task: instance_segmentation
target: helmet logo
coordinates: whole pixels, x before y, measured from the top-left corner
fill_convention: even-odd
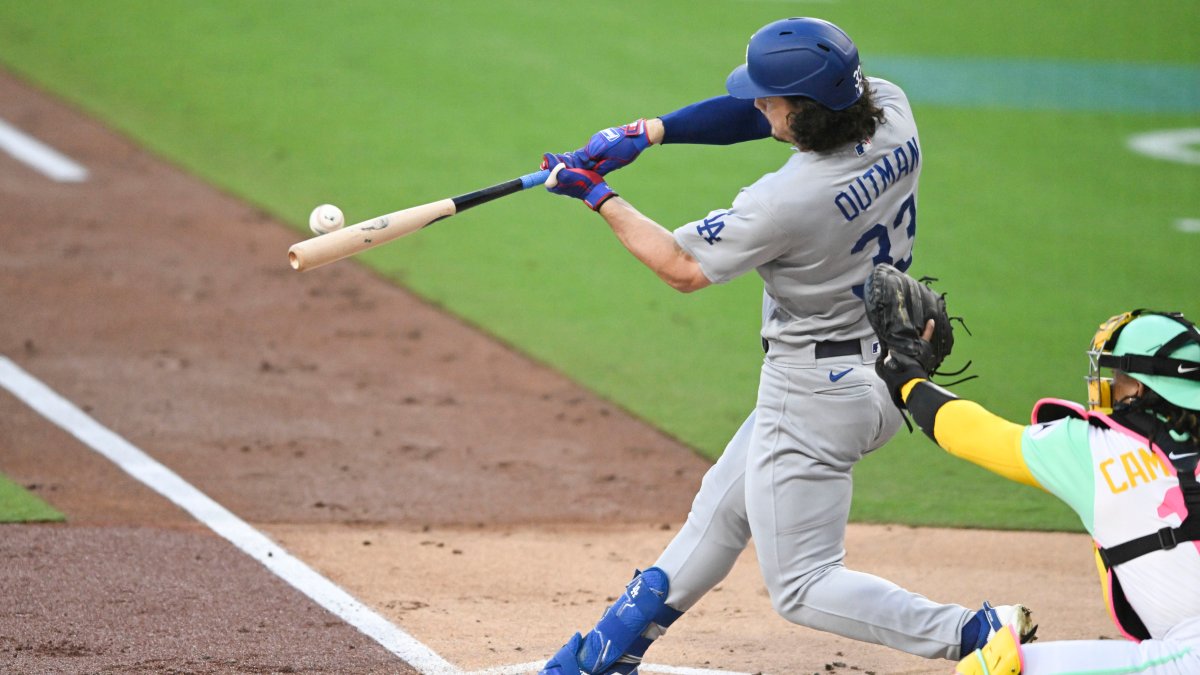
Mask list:
[[[863,74],[862,76],[861,65],[855,69],[853,76],[854,78],[854,84],[857,96],[861,96],[864,90],[863,83]]]

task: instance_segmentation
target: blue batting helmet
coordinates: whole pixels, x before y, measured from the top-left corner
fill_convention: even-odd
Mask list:
[[[727,79],[726,86],[730,96],[743,99],[799,95],[808,97],[833,110],[843,110],[858,100],[863,90],[858,50],[852,40],[833,23],[814,18],[790,18],[773,22],[758,30],[750,39],[746,53],[746,63],[734,69]]]

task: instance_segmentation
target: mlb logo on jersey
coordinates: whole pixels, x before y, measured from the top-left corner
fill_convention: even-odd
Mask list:
[[[871,140],[869,139],[865,139],[855,146],[855,150],[857,155],[861,157],[871,148]]]

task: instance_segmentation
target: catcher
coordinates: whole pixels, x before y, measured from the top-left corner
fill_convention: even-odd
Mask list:
[[[1063,641],[1021,645],[1010,629],[997,632],[987,645],[959,661],[957,672],[966,675],[1074,673],[1200,674],[1200,486],[1197,482],[1197,459],[1200,455],[1200,331],[1181,314],[1134,309],[1103,322],[1091,343],[1088,406],[1047,398],[1036,403],[1029,427],[1008,422],[971,401],[962,400],[927,379],[952,345],[942,297],[905,274],[882,266],[874,271],[865,293],[868,317],[890,353],[875,366],[892,394],[927,435],[947,451],[1009,479],[1046,490],[1071,506],[1095,541],[1097,566],[1111,615],[1127,641]],[[1102,369],[1112,369],[1112,377],[1102,377]]]

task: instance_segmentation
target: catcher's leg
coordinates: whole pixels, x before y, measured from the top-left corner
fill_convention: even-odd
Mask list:
[[[1200,633],[1196,632],[1196,619],[1185,620],[1170,630],[1166,639],[1152,639],[1136,642],[1125,640],[1094,640],[1062,641],[1027,644],[1020,646],[1023,675],[1044,675],[1070,673],[1089,673],[1109,675],[1194,675],[1200,672]]]

